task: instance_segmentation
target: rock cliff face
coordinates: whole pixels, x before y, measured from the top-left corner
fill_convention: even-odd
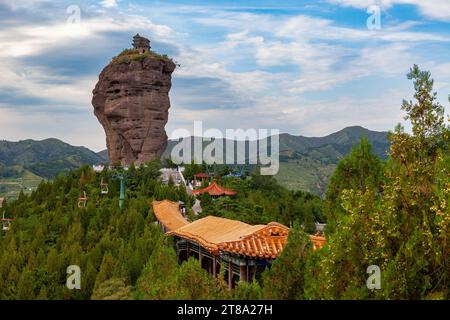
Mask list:
[[[128,165],[132,163],[139,165],[160,156],[167,146],[167,136],[164,128],[168,120],[168,109],[170,108],[169,91],[171,87],[171,75],[176,66],[170,59],[155,54],[151,52],[139,53],[134,50],[129,50],[132,54],[127,56],[122,54],[115,58],[109,65],[104,68],[94,89],[92,103],[94,107],[94,113],[104,128],[110,162],[115,163],[119,162],[123,165]]]

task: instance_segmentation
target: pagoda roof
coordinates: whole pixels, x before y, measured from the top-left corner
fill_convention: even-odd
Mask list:
[[[235,195],[238,193],[237,192],[231,189],[226,188],[219,186],[214,180],[209,186],[202,189],[192,191],[194,195],[199,195],[204,193],[208,193],[212,196],[223,196],[225,195],[230,196]]]
[[[174,230],[190,223],[184,218],[179,209],[179,202],[167,200],[157,201],[155,200],[152,202],[153,212],[160,223],[161,223],[170,230]]]

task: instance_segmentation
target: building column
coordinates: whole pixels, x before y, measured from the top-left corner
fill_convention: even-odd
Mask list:
[[[232,277],[233,279],[232,265],[231,258],[228,264],[228,285],[229,289],[232,289]]]
[[[213,262],[212,269],[212,273],[215,278],[216,276],[216,258],[214,255],[213,257],[212,264]]]
[[[200,245],[199,244],[198,256],[199,254],[199,260],[200,266],[202,269],[202,262],[203,256],[202,254]]]
[[[179,245],[177,241],[176,240],[175,246],[176,244],[176,251],[177,263],[180,263],[180,259],[179,258],[181,250],[179,249]]]
[[[243,281],[248,282],[247,275],[246,277],[247,271],[247,270],[246,266],[240,266],[240,280]]]

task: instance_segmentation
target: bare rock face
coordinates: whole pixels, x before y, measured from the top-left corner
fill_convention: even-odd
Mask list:
[[[94,113],[105,130],[110,163],[119,162],[123,165],[135,164],[140,165],[161,155],[167,146],[167,136],[164,128],[168,120],[168,109],[170,108],[169,91],[171,87],[171,75],[176,66],[170,59],[152,54],[147,53],[137,59],[122,59],[121,63],[114,60],[104,68],[94,89],[92,103],[94,107]]]

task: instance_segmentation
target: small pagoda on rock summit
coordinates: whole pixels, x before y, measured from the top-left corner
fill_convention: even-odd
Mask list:
[[[146,38],[140,36],[138,32],[133,38],[133,42],[132,44],[134,49],[139,50],[141,54],[149,51],[151,47],[150,46],[150,40]]]

